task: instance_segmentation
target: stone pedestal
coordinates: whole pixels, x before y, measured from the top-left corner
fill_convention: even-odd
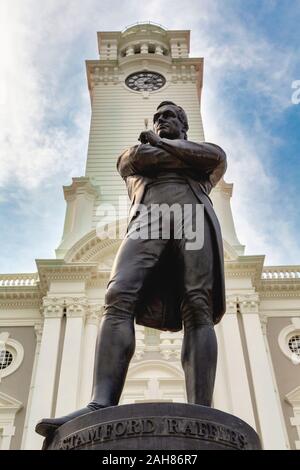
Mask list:
[[[261,448],[259,438],[255,431],[247,424],[238,418],[218,410],[202,406],[177,403],[143,403],[139,404],[122,405],[99,410],[77,418],[58,428],[51,437],[45,439],[43,449],[48,450],[252,450]]]

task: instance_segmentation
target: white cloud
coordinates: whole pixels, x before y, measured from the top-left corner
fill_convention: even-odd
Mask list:
[[[96,30],[119,30],[137,21],[152,20],[171,29],[191,29],[191,55],[205,56],[204,92],[202,105],[206,138],[224,146],[228,154],[230,164],[226,179],[235,183],[233,203],[238,235],[250,253],[267,253],[269,263],[282,263],[300,259],[300,249],[295,240],[290,204],[285,196],[276,199],[275,194],[281,190],[280,183],[272,174],[270,156],[278,138],[264,127],[257,109],[257,121],[252,136],[246,125],[239,121],[236,109],[231,109],[231,102],[223,91],[224,77],[234,80],[242,74],[247,92],[256,94],[268,105],[264,115],[281,114],[290,104],[290,83],[297,77],[293,76],[297,53],[292,48],[276,47],[257,29],[240,18],[233,2],[206,0],[188,0],[183,3],[169,0],[138,3],[131,0],[121,4],[117,1],[75,0],[12,0],[2,3],[1,17],[3,22],[0,29],[1,61],[0,80],[7,79],[0,89],[0,187],[6,188],[13,183],[26,191],[43,191],[43,185],[57,184],[57,191],[61,191],[60,185],[70,183],[70,177],[82,175],[85,161],[89,121],[89,100],[85,80],[84,59],[97,57]],[[270,234],[270,218],[275,212],[280,201],[285,209],[281,220],[274,220],[274,233]],[[34,198],[25,199],[25,204],[35,205]],[[36,224],[41,223],[41,216],[36,214]],[[274,4],[273,0],[266,6],[271,9]],[[293,259],[289,252],[293,248]],[[56,231],[61,234],[62,226]]]

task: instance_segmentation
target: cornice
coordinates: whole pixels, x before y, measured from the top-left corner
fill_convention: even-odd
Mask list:
[[[100,320],[104,312],[104,307],[103,305],[99,305],[89,304],[87,309],[86,320],[87,324],[90,324],[98,326]]]
[[[5,310],[5,308],[9,309],[18,308],[16,309],[24,308],[28,308],[32,307],[35,308],[39,306],[41,301],[41,296],[40,289],[38,285],[34,286],[30,285],[26,286],[15,285],[17,286],[8,286],[0,288],[0,308]]]
[[[98,193],[97,189],[91,182],[90,177],[77,177],[72,179],[72,184],[67,186],[63,186],[64,194],[66,201],[73,199],[78,195],[81,194],[93,200],[97,197]]]
[[[270,289],[266,288],[264,290],[258,289],[259,294],[261,299],[272,298],[276,299],[285,298],[299,298],[300,300],[300,286],[296,289],[291,286],[286,286],[287,285],[280,287],[281,286],[274,287],[270,286],[272,287]]]
[[[260,280],[263,267],[264,260],[265,256],[247,256],[241,255],[235,260],[225,260],[225,276],[228,278],[234,278],[247,277],[251,279],[255,286]]]
[[[300,297],[300,266],[296,265],[283,265],[281,266],[266,266],[263,268],[262,277],[257,285],[257,289],[263,299],[273,297],[275,298]]]
[[[243,314],[253,314],[251,313],[258,314],[259,312],[259,305],[260,299],[258,294],[256,293],[250,293],[248,294],[241,295],[241,294],[237,295],[237,300],[239,307],[240,313]]]
[[[53,281],[85,281],[89,280],[92,276],[96,274],[97,270],[97,263],[87,263],[83,262],[77,263],[67,263],[63,260],[57,259],[53,260],[36,260],[37,265],[39,274],[41,288],[41,292],[45,294],[48,291],[50,282]]]
[[[120,82],[120,70],[118,60],[104,60],[106,61],[98,60],[87,60],[86,63],[86,70],[88,85],[89,90],[92,91],[94,87],[100,84],[100,83],[107,84],[109,83],[116,84]]]

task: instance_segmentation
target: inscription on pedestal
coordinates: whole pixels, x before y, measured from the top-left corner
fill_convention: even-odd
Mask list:
[[[182,437],[195,439],[223,444],[234,449],[245,450],[248,448],[248,442],[245,435],[227,426],[198,419],[190,419],[178,417],[159,417],[155,417],[128,419],[108,422],[78,431],[67,436],[58,442],[55,447],[60,450],[70,450],[92,444],[117,440],[128,439],[135,437],[159,436]]]

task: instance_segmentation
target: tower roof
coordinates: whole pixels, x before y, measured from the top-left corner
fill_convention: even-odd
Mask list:
[[[137,42],[145,40],[146,41],[153,40],[165,44],[168,48],[172,43],[180,41],[184,43],[188,54],[190,51],[190,30],[169,30],[163,26],[152,22],[139,22],[125,28],[123,31],[103,31],[97,33],[99,55],[103,51],[103,47],[109,42],[118,47],[118,49],[122,48],[133,41]]]

